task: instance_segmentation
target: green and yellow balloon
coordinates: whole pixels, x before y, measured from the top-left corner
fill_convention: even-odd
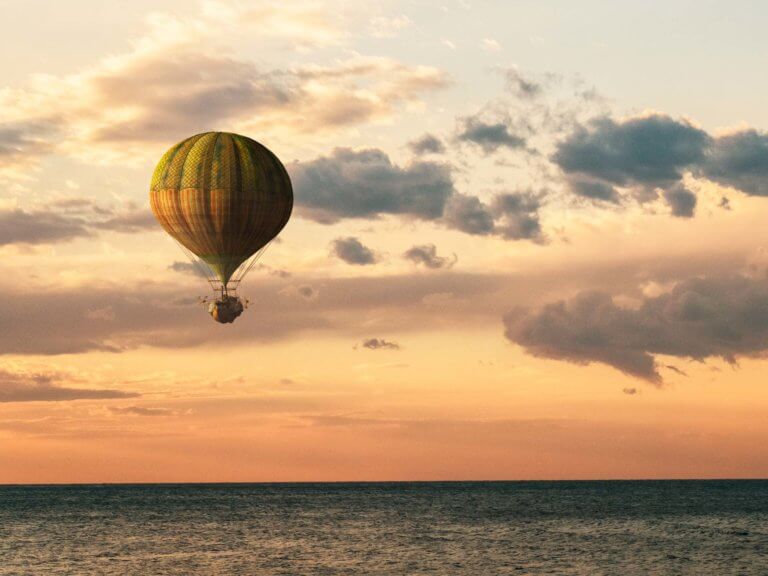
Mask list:
[[[207,132],[182,140],[164,154],[154,171],[150,191],[150,205],[155,216],[164,229],[187,251],[199,259],[210,273],[219,298],[210,303],[209,310],[216,321],[232,322],[242,310],[242,304],[235,291],[240,280],[254,260],[287,224],[293,208],[293,194],[289,175],[280,160],[266,147],[250,138],[226,132]]]

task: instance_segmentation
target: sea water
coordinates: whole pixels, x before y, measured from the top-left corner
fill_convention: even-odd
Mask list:
[[[97,574],[112,575],[193,574],[258,575],[615,575],[768,575],[768,481],[592,481],[588,482],[480,482],[152,485],[0,486],[0,575]]]

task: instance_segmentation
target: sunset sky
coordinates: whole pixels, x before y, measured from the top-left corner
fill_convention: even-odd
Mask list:
[[[767,5],[763,2],[699,0],[670,2],[427,0],[359,2],[0,0],[0,483],[768,477],[768,151]],[[252,305],[233,325],[216,325],[196,301],[209,290],[148,210],[151,171],[165,150],[183,138],[212,129],[244,134],[264,144],[282,159],[294,181],[294,216],[241,289]]]

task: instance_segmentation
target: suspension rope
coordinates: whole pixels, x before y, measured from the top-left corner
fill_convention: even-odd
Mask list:
[[[236,275],[235,280],[238,283],[249,273],[256,263],[272,244],[272,239],[267,244],[254,254],[252,258],[248,261],[236,271]]]
[[[202,276],[212,285],[218,281],[216,276],[207,264],[203,260],[199,258],[182,244],[174,238],[174,240],[179,247],[201,276]]]
[[[234,284],[231,292],[236,293],[240,283],[247,274],[252,270],[256,263],[272,244],[272,240],[263,247],[237,269],[228,283],[224,285],[206,262],[197,256],[177,240],[174,237],[174,240],[186,257],[193,265],[197,272],[207,280],[213,290],[222,294],[227,293],[229,283]]]

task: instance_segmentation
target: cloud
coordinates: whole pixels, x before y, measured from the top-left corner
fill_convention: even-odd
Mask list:
[[[571,191],[580,197],[617,203],[622,199],[621,189],[627,189],[634,198],[642,202],[657,199],[659,189],[674,216],[687,218],[694,216],[697,200],[695,194],[683,185],[683,176],[688,173],[754,196],[768,196],[768,133],[749,128],[714,136],[695,126],[687,120],[678,120],[659,112],[620,120],[601,115],[577,126],[557,145],[551,161],[562,170]],[[720,205],[728,208],[728,199]]]
[[[695,210],[697,203],[697,198],[695,194],[681,185],[677,185],[663,192],[663,196],[667,203],[670,207],[673,215],[677,217],[686,218],[690,218],[694,216]]]
[[[508,240],[533,239],[542,239],[542,232],[539,214],[542,194],[538,194],[531,192],[518,192],[497,195],[492,202],[492,212],[499,221],[495,226],[495,233]]]
[[[318,294],[317,290],[310,286],[306,285],[301,286],[297,287],[297,293],[304,298],[310,300],[316,298]]]
[[[375,219],[385,214],[390,214],[437,222],[449,228],[476,235],[498,234],[506,239],[537,239],[540,234],[538,211],[540,204],[538,196],[530,193],[513,193],[499,196],[491,208],[476,197],[458,193],[454,187],[450,165],[417,160],[404,168],[392,163],[387,154],[377,148],[358,151],[345,148],[336,148],[331,155],[288,166],[293,180],[298,213],[304,217],[325,224],[334,223],[344,218],[360,218]],[[360,253],[349,257],[357,263],[372,263],[369,256]],[[339,252],[344,245],[334,245],[335,254],[343,259]],[[495,227],[494,218],[499,218],[499,229]]]
[[[447,199],[455,192],[450,167],[445,164],[417,161],[405,167],[396,166],[382,150],[374,149],[356,151],[346,148],[337,148],[328,156],[323,156],[311,161],[289,165],[296,196],[298,213],[304,217],[323,223],[332,223],[344,218],[376,218],[384,214],[395,214],[415,218],[433,220],[441,216]]]
[[[616,187],[634,188],[636,197],[641,200],[656,198],[654,189],[658,187],[669,187],[680,181],[686,171],[694,168],[703,162],[711,137],[704,131],[683,120],[676,120],[666,115],[655,113],[618,121],[606,116],[594,118],[585,125],[580,124],[563,140],[558,143],[551,159],[565,174],[567,180],[573,184],[571,188],[575,194],[595,199],[615,200],[618,194]]]
[[[20,209],[0,210],[0,246],[12,244],[27,244],[31,245],[67,241],[80,237],[90,236],[91,234],[86,221],[79,217],[66,215],[55,212],[43,210],[28,212]]]
[[[117,212],[110,215],[110,217],[105,220],[92,223],[94,228],[123,233],[135,233],[150,230],[157,230],[159,225],[152,212],[147,209],[134,209],[124,212]]]
[[[640,392],[637,388],[633,387],[626,387],[622,389],[622,392],[627,395],[636,395],[640,393]]]
[[[403,254],[403,258],[412,262],[415,264],[424,266],[431,269],[451,268],[457,261],[457,257],[454,253],[453,258],[441,257],[437,255],[437,247],[433,244],[427,244],[423,245],[415,245],[409,249]]]
[[[205,265],[205,263],[197,264],[191,262],[175,261],[167,267],[169,270],[181,273],[196,276],[201,278],[205,278],[209,277],[204,273],[206,268],[201,268],[201,265]]]
[[[109,407],[109,411],[115,414],[141,416],[172,416],[177,414],[175,411],[165,408],[134,406],[128,406],[124,407]]]
[[[240,319],[223,331],[197,302],[197,297],[208,292],[208,286],[200,280],[195,286],[180,287],[174,273],[156,274],[153,282],[137,284],[125,281],[73,287],[43,288],[28,285],[23,288],[0,284],[0,355],[49,355],[86,353],[92,351],[120,353],[143,347],[180,349],[200,346],[212,349],[246,343],[272,342],[296,338],[303,334],[333,334],[347,338],[364,338],[372,325],[383,331],[398,332],[494,323],[511,295],[523,303],[531,284],[518,282],[510,289],[510,277],[497,275],[449,273],[391,275],[359,278],[322,278],[296,277],[288,287],[284,279],[265,275],[258,283],[258,291],[248,283],[240,288],[241,295],[252,297],[252,303]],[[446,293],[452,294],[451,307],[428,305],[430,296]],[[93,317],[98,310],[108,310],[112,320],[104,320],[105,312]]]
[[[122,121],[105,119],[88,132],[88,140],[99,142],[164,142],[176,140],[188,135],[190,125],[196,126],[199,131],[215,129],[223,125],[248,124],[261,131],[279,127],[281,131],[302,129],[305,133],[369,122],[390,116],[400,104],[417,101],[422,93],[441,88],[448,83],[442,73],[434,68],[408,66],[391,59],[357,56],[330,67],[311,66],[287,70],[260,70],[255,64],[226,57],[205,55],[195,50],[170,55],[162,53],[126,61],[124,66],[115,72],[97,72],[89,81],[96,101],[107,110],[132,109],[134,114]],[[181,82],[185,90],[176,89]]]
[[[746,129],[716,138],[710,150],[702,171],[707,178],[720,184],[738,189],[746,194],[760,196],[768,196],[768,134],[752,129]]]
[[[181,348],[193,346],[217,344],[225,345],[234,341],[274,341],[303,330],[328,328],[338,322],[331,313],[309,313],[306,307],[310,302],[302,294],[298,300],[281,297],[282,282],[276,280],[260,288],[258,303],[253,305],[259,313],[248,316],[249,311],[225,333],[213,331],[218,327],[210,319],[202,306],[196,305],[194,297],[207,289],[201,281],[197,289],[191,289],[185,294],[179,292],[178,286],[152,283],[136,287],[128,285],[54,290],[3,291],[3,297],[0,301],[0,354],[30,354],[45,355],[70,354],[98,351],[118,353],[144,346]],[[94,311],[109,309],[113,320],[107,322],[101,314],[94,318]]]
[[[491,234],[494,230],[494,220],[489,208],[476,197],[457,193],[450,197],[446,203],[443,218],[444,223],[451,228],[475,235],[484,235]]]
[[[568,183],[572,192],[578,196],[592,200],[597,200],[619,204],[621,198],[620,194],[612,185],[602,181],[579,175],[573,175],[568,177]]]
[[[446,148],[442,140],[431,134],[427,133],[418,139],[409,143],[409,147],[413,153],[417,155],[434,154],[441,154],[445,152]]]
[[[398,343],[386,340],[382,338],[370,338],[363,341],[362,346],[367,349],[374,350],[379,350],[383,349],[392,350],[399,350],[400,346]]]
[[[56,374],[34,373],[28,374],[18,373],[0,370],[0,403],[54,401],[63,401],[85,399],[117,399],[135,397],[139,396],[139,393],[107,389],[97,389],[64,387],[59,384],[63,376]]]
[[[277,42],[280,49],[335,44],[346,34],[335,26],[341,18],[329,18],[314,6],[285,3],[263,4],[256,8],[217,5],[214,11],[205,2],[200,10],[180,17],[155,11],[147,17],[144,35],[132,40],[130,50],[111,55],[78,72],[61,76],[39,75],[24,88],[0,91],[0,108],[9,112],[0,128],[0,162],[34,157],[47,150],[103,163],[146,157],[148,142],[166,145],[189,135],[190,125],[199,131],[237,128],[262,135],[331,131],[361,123],[384,120],[405,107],[420,102],[424,94],[448,86],[447,75],[434,67],[408,64],[389,58],[354,54],[329,66],[308,65],[272,70],[232,54],[243,38],[256,39],[261,50]],[[56,118],[48,118],[49,110],[56,110]],[[59,133],[67,133],[67,139],[54,137]]]
[[[625,373],[659,385],[662,381],[655,355],[664,355],[701,361],[715,356],[734,364],[740,356],[757,357],[768,352],[768,279],[737,276],[695,278],[677,283],[671,291],[654,297],[645,297],[638,308],[624,308],[618,305],[610,295],[602,292],[582,292],[570,299],[548,304],[537,310],[518,309],[504,316],[505,335],[511,341],[520,345],[533,355],[584,364],[598,362],[612,366]]]
[[[21,244],[33,245],[66,242],[77,238],[92,236],[95,231],[103,230],[124,233],[135,233],[159,228],[154,216],[147,210],[130,209],[126,211],[116,211],[99,207],[89,200],[81,198],[67,198],[52,202],[49,208],[29,211],[18,208],[7,210],[0,209],[0,245]]]
[[[666,365],[663,367],[674,372],[682,376],[683,376],[687,377],[688,375],[686,372],[680,369],[673,365]]]
[[[378,260],[377,255],[369,248],[364,245],[355,237],[336,238],[331,245],[332,253],[338,258],[349,264],[356,265],[368,265],[375,264]]]
[[[510,68],[505,73],[507,84],[510,91],[519,98],[528,100],[537,98],[542,95],[544,87],[539,83],[524,77],[522,73],[516,69]]]
[[[153,281],[102,278],[101,282],[75,286],[46,282],[47,287],[40,287],[32,279],[23,286],[11,281],[0,283],[0,355],[46,355],[86,353],[92,351],[120,353],[143,347],[181,349],[199,347],[215,353],[215,349],[325,335],[355,340],[369,337],[372,325],[383,335],[492,326],[509,308],[509,302],[531,308],[557,295],[593,287],[611,286],[618,293],[636,293],[638,273],[671,288],[677,279],[702,272],[728,274],[743,267],[744,262],[727,253],[703,257],[628,259],[609,265],[597,263],[586,268],[527,269],[516,272],[467,273],[455,270],[338,278],[294,275],[289,282],[277,276],[265,275],[240,287],[240,294],[252,297],[249,309],[234,323],[222,331],[196,299],[209,291],[204,281],[179,283],[179,276],[171,271],[153,273]],[[113,320],[91,317],[100,309],[105,311]]]
[[[274,77],[259,71],[253,64],[219,56],[211,56],[189,51],[181,53],[155,54],[125,61],[123,66],[115,70],[100,70],[91,76],[89,83],[94,99],[109,109],[134,108],[132,116],[122,120],[104,121],[102,125],[93,129],[88,139],[98,142],[157,141],[166,142],[188,135],[190,123],[203,131],[222,123],[229,119],[272,110],[293,103],[297,100],[296,87],[284,78]],[[177,89],[183,84],[185,89]]]
[[[544,193],[536,193],[529,191],[497,194],[492,200],[489,206],[476,197],[457,193],[448,199],[443,217],[443,223],[449,228],[475,235],[496,235],[508,240],[532,240],[543,241],[543,237],[539,212]]]
[[[304,300],[309,301],[316,300],[319,295],[319,291],[315,288],[307,284],[302,284],[300,285],[292,285],[282,289],[277,293],[284,295],[297,296]]]
[[[262,270],[273,276],[281,278],[287,278],[292,276],[291,272],[283,269],[277,269],[262,263],[257,263],[254,268],[257,270]]]
[[[28,158],[38,156],[47,152],[51,149],[50,139],[55,135],[58,122],[50,119],[29,118],[22,121],[0,123],[0,168]]]
[[[524,148],[526,144],[526,138],[512,132],[510,127],[507,123],[502,121],[494,122],[486,122],[475,116],[463,119],[461,128],[457,137],[460,141],[472,143],[480,147],[485,154],[496,152],[499,148],[518,149]]]

